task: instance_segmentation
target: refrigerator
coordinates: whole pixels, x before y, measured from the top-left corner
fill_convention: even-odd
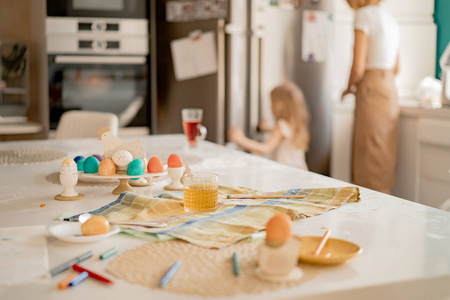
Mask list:
[[[331,78],[332,56],[331,49],[326,50],[326,56],[319,61],[306,61],[301,57],[305,49],[303,42],[304,14],[311,11],[325,13],[331,20],[332,0],[226,0],[226,14],[218,18],[192,19],[173,21],[168,21],[168,3],[173,1],[156,0],[152,2],[150,17],[151,21],[151,94],[152,122],[151,132],[157,134],[182,132],[180,109],[187,107],[199,107],[205,110],[203,123],[208,129],[207,140],[222,144],[227,142],[226,132],[228,128],[237,126],[243,129],[247,136],[259,140],[263,137],[258,131],[258,124],[263,118],[273,123],[270,107],[270,91],[283,81],[290,80],[296,83],[302,90],[309,108],[310,116],[309,128],[311,137],[310,147],[306,157],[308,166],[311,171],[325,175],[329,174],[331,139],[331,113],[332,105]],[[217,69],[214,73],[185,80],[177,80],[174,69],[171,47],[172,41],[185,38],[197,31],[203,33],[214,32]],[[197,1],[179,1],[185,3]],[[331,32],[327,37],[331,41]],[[198,1],[204,3],[209,1]]]

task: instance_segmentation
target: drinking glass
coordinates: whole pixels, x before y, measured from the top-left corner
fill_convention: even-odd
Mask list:
[[[207,130],[201,123],[202,123],[203,110],[195,108],[186,108],[182,110],[182,121],[184,133],[186,135],[188,143],[190,147],[197,147],[197,140],[203,140],[206,138]]]
[[[192,172],[185,175],[183,180],[184,186],[184,209],[189,212],[204,212],[213,211],[217,210],[218,206],[218,175],[214,173],[206,172]]]

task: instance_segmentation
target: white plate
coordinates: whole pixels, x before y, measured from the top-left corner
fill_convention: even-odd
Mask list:
[[[60,240],[71,243],[85,243],[96,242],[104,239],[119,232],[120,230],[119,226],[112,225],[109,232],[105,234],[98,235],[86,236],[82,235],[81,230],[81,223],[77,222],[67,222],[67,223],[55,225],[48,228],[49,233]]]

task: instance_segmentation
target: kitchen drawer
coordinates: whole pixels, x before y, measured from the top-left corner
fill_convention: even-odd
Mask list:
[[[447,147],[422,143],[420,146],[420,165],[419,169],[421,178],[426,178],[430,180],[436,180],[441,181],[450,185],[450,176],[449,172],[450,166],[450,147]]]
[[[437,145],[446,146],[450,147],[450,121],[439,119],[421,118],[419,121],[419,125],[418,138],[420,143],[424,143]]]
[[[443,204],[447,199],[450,199],[450,185],[444,182],[434,181],[424,178],[422,178],[420,182],[419,189],[419,203],[429,206],[441,209]]]

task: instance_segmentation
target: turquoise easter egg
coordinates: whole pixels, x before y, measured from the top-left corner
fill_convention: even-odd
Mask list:
[[[145,165],[142,159],[138,158],[130,162],[127,169],[127,175],[131,175],[129,176],[136,175],[144,175]],[[130,178],[133,180],[137,180],[139,178]]]
[[[85,174],[86,173],[98,173],[98,168],[100,163],[98,159],[97,158],[93,156],[89,156],[84,162],[83,166]]]
[[[78,159],[77,164],[77,170],[83,172],[84,170],[84,163],[86,159],[84,158],[80,158],[82,159]]]

